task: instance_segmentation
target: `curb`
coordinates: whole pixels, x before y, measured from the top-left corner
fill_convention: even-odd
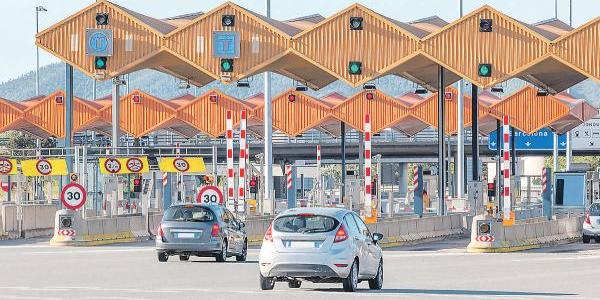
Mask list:
[[[581,238],[571,238],[567,239],[559,240],[553,242],[532,244],[526,245],[527,244],[517,246],[513,246],[496,248],[479,248],[477,247],[467,248],[467,252],[472,253],[506,253],[523,251],[527,250],[543,248],[555,246],[565,244],[573,243],[577,242],[581,240]]]
[[[130,231],[128,232],[121,232],[113,234],[84,235],[81,240],[63,240],[54,237],[50,240],[49,244],[52,246],[96,246],[112,244],[121,243],[125,243],[138,242],[145,241],[150,239],[150,235],[137,235]]]

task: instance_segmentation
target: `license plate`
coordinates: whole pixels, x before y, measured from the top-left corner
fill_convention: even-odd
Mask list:
[[[196,234],[194,233],[177,233],[177,238],[184,239],[192,239],[196,238]]]
[[[316,244],[314,241],[291,241],[289,245],[293,248],[315,248]]]

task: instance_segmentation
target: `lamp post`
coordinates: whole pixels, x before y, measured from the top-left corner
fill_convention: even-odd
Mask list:
[[[36,46],[36,96],[40,96],[39,81],[39,47]],[[37,6],[35,7],[36,17],[36,36],[38,32],[39,34],[39,12],[46,12],[47,10],[45,7],[41,6]]]

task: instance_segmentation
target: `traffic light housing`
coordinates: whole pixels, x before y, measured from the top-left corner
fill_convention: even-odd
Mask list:
[[[133,192],[137,192],[137,193],[141,192],[141,178],[135,178],[133,181]]]
[[[482,32],[492,32],[493,30],[493,23],[492,19],[480,19],[479,26],[479,31]]]
[[[250,181],[249,182],[249,187],[250,193],[252,193],[256,194],[258,191],[258,181],[256,177],[252,177]]]
[[[108,25],[109,21],[109,17],[108,13],[97,13],[95,18],[96,22],[97,25],[102,26]]]
[[[488,197],[495,197],[496,189],[496,187],[495,182],[491,182],[487,184],[487,191]]]
[[[361,17],[350,17],[350,29],[353,30],[362,30],[363,28],[363,18]]]
[[[107,57],[103,56],[98,56],[94,57],[94,68],[98,70],[105,70],[107,67]]]
[[[377,196],[377,179],[373,179],[373,180],[371,184],[371,195],[373,196]]]
[[[223,58],[225,59],[221,59],[220,64],[221,73],[222,72],[233,72],[233,59]]]
[[[478,75],[481,77],[491,77],[492,73],[492,65],[487,63],[483,63],[478,65]]]
[[[227,27],[231,27],[235,26],[235,15],[222,15],[222,26]]]
[[[362,74],[362,62],[356,61],[350,61],[349,63],[348,70],[349,74],[354,75],[358,75]]]

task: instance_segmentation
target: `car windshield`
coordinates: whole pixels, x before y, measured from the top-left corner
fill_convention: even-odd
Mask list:
[[[334,230],[340,223],[335,219],[330,217],[310,214],[299,214],[297,215],[283,216],[276,219],[273,224],[273,229],[276,231],[288,233],[311,233],[328,232]]]
[[[600,204],[596,203],[590,206],[589,211],[590,216],[600,216]]]
[[[171,207],[164,213],[163,221],[169,221],[192,222],[210,222],[214,221],[214,215],[210,209],[204,207],[196,206],[174,206],[176,207]]]

